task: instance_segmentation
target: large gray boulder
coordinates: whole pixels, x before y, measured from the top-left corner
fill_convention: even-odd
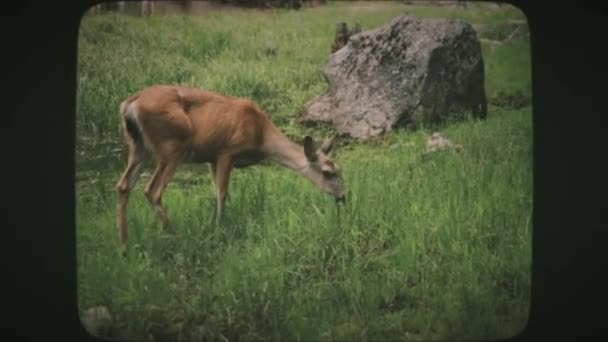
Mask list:
[[[455,114],[470,112],[476,117],[486,118],[486,99],[484,87],[484,67],[479,40],[472,26],[460,20],[433,18],[421,18],[405,15],[395,19],[384,27],[352,35],[346,45],[330,55],[323,71],[329,90],[306,103],[301,119],[304,123],[324,122],[333,124],[338,133],[360,139],[365,139],[389,132],[396,126],[402,124],[416,125],[428,121],[436,122]]]

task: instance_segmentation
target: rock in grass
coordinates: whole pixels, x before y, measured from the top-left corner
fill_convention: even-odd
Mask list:
[[[427,138],[426,143],[425,152],[429,153],[430,152],[435,152],[433,151],[452,149],[458,152],[462,151],[462,146],[453,142],[439,133],[440,132],[435,132]]]
[[[103,306],[98,306],[86,310],[81,316],[81,321],[84,327],[88,333],[94,336],[104,336],[108,334],[111,330],[113,321],[109,311],[107,307]]]
[[[474,117],[485,118],[487,105],[484,87],[484,67],[480,43],[472,26],[458,19],[422,18],[405,15],[397,18],[385,26],[351,35],[345,46],[329,56],[323,72],[329,87],[327,92],[314,98],[305,105],[301,120],[305,123],[325,122],[333,124],[338,133],[360,139],[366,139],[391,131],[397,124],[410,124],[415,126],[424,122],[435,122],[446,119],[454,113],[471,112]]]

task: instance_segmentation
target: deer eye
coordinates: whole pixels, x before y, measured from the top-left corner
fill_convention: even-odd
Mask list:
[[[324,177],[330,178],[334,176],[335,174],[332,172],[327,170],[323,170],[322,173]]]

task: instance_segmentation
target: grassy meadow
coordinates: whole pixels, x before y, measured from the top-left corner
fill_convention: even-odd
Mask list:
[[[513,7],[471,3],[467,8],[407,6],[400,2],[380,3],[339,2],[300,10],[219,10],[196,16],[183,15],[139,17],[109,13],[83,16],[78,41],[77,165],[76,220],[79,311],[103,305],[111,312],[113,323],[102,336],[145,341],[188,340],[440,340],[505,338],[521,332],[527,322],[530,296],[532,213],[532,121],[529,40],[525,34],[497,44],[497,37],[507,36],[511,20],[526,20],[523,14]],[[118,122],[118,105],[129,94],[154,83],[186,84],[255,100],[287,135],[299,142],[306,133],[320,140],[330,135],[330,127],[312,128],[299,125],[297,120],[304,103],[327,88],[321,72],[329,52],[337,22],[360,23],[363,30],[379,27],[406,11],[417,16],[462,18],[479,30],[484,56],[489,111],[487,120],[468,120],[412,130],[399,129],[383,138],[364,143],[342,140],[334,153],[350,191],[347,205],[337,211],[334,201],[293,172],[270,163],[232,172],[225,221],[218,227],[210,221],[214,206],[213,186],[206,165],[181,165],[162,198],[176,230],[176,236],[165,236],[142,191],[154,167],[149,162],[129,199],[129,254],[120,255],[115,224],[116,197],[114,187],[127,162]],[[463,151],[424,153],[425,138],[436,130],[463,146]]]

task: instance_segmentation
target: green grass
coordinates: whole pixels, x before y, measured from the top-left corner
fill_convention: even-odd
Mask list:
[[[79,38],[77,200],[78,298],[81,310],[100,305],[108,307],[116,323],[110,334],[137,340],[172,337],[242,340],[367,340],[476,339],[509,337],[522,331],[527,321],[530,296],[532,190],[531,109],[491,106],[487,121],[469,120],[411,131],[398,130],[389,136],[369,143],[346,142],[335,151],[350,190],[348,205],[338,211],[333,200],[290,171],[271,164],[232,172],[225,222],[219,228],[210,222],[215,200],[206,166],[182,165],[162,198],[178,234],[172,237],[164,236],[142,190],[152,170],[142,176],[129,200],[130,251],[125,257],[119,253],[115,223],[115,184],[125,165],[125,150],[116,150],[120,141],[117,119],[118,103],[132,92],[153,83],[183,83],[250,98],[261,104],[277,125],[297,140],[306,132],[319,138],[326,133],[299,126],[295,120],[304,103],[327,88],[321,75],[337,21],[360,22],[364,30],[382,25],[406,9],[398,3],[363,9],[347,2],[298,11],[257,12],[234,10],[195,17],[182,16],[139,18],[109,14],[84,18]],[[528,40],[520,39],[494,47],[483,44],[488,97],[516,94],[531,96]],[[495,10],[469,5],[469,9],[406,7],[417,15],[459,17],[473,24],[497,25],[509,19],[523,19],[523,15],[506,6]],[[425,137],[435,129],[463,146],[462,152],[423,153]]]
[[[416,6],[384,5],[375,10],[352,6],[346,1],[326,6],[298,11],[281,10],[256,13],[245,10],[234,10],[195,17],[177,16],[137,18],[118,15],[88,16],[82,22],[79,36],[78,99],[77,124],[81,135],[114,136],[118,134],[118,103],[134,92],[153,83],[178,83],[196,86],[233,95],[249,97],[258,102],[280,127],[295,135],[303,133],[293,123],[305,103],[327,88],[321,72],[327,58],[337,22],[345,21],[350,25],[358,21],[364,31],[384,25],[393,18],[408,11],[419,16],[433,17],[447,16],[466,20],[473,25],[487,25],[493,21],[499,23],[510,17],[522,20],[523,14],[508,6],[503,10],[490,10],[483,6],[473,6],[469,9],[451,9]],[[495,96],[501,91],[509,93],[520,89],[530,96],[531,90],[528,40],[507,43],[498,47],[483,46],[489,76],[486,79],[488,96]]]

